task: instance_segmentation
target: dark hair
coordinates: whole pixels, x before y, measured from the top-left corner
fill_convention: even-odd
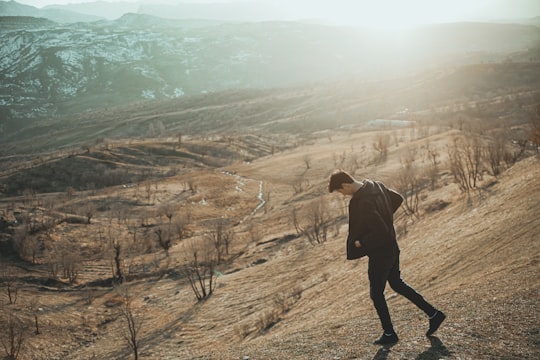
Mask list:
[[[354,182],[354,178],[348,173],[342,170],[337,170],[332,173],[332,174],[329,181],[329,185],[328,189],[330,193],[331,193],[336,190],[342,188],[342,184],[347,183],[352,183]]]

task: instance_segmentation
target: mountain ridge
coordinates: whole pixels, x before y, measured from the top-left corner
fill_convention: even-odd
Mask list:
[[[26,16],[46,18],[52,21],[63,23],[86,22],[90,22],[102,19],[101,17],[70,11],[63,8],[52,8],[48,9],[46,8],[40,9],[33,6],[19,3],[12,0],[10,1],[0,1],[0,16]]]
[[[390,39],[373,42],[377,34],[357,29],[287,22],[227,23],[198,20],[187,20],[176,23],[147,15],[127,14],[116,20],[69,24],[55,24],[43,21],[28,25],[28,18],[20,18],[19,29],[16,18],[10,17],[9,28],[4,27],[0,32],[0,39],[4,45],[0,53],[0,98],[4,118],[12,119],[48,117],[76,113],[143,100],[157,100],[238,88],[273,88],[315,84],[350,77],[364,77],[368,80],[382,79],[425,69],[427,65],[436,68],[457,64],[500,62],[510,59],[536,61],[535,47],[540,48],[540,27],[503,24],[450,24],[424,28],[410,34],[408,43],[397,43]]]

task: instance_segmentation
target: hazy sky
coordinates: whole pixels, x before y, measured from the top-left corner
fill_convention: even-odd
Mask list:
[[[421,23],[461,21],[473,21],[496,20],[512,18],[524,18],[540,16],[540,0],[235,0],[142,0],[123,0],[127,2],[170,3],[186,2],[191,3],[220,3],[233,1],[238,2],[256,2],[270,4],[281,10],[288,20],[303,19],[321,19],[331,23],[368,26],[375,25],[383,27],[393,25],[407,25]],[[15,0],[21,3],[41,7],[52,4],[65,4],[70,3],[93,2],[82,0]]]

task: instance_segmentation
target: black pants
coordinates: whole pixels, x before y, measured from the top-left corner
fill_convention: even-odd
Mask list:
[[[399,263],[399,250],[392,256],[369,256],[368,275],[370,283],[370,295],[381,322],[384,332],[389,333],[394,332],[393,326],[384,294],[386,283],[387,281],[391,288],[399,294],[405,297],[426,313],[428,316],[432,316],[437,310],[430,304],[417,292],[410,286],[401,279]]]

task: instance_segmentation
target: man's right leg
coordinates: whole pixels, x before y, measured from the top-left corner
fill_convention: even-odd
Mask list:
[[[370,283],[370,295],[380,320],[384,333],[375,343],[377,344],[394,343],[398,341],[398,339],[393,327],[387,304],[385,299],[384,292],[389,273],[392,265],[389,259],[381,258],[379,259],[370,257],[368,268],[368,275]]]

